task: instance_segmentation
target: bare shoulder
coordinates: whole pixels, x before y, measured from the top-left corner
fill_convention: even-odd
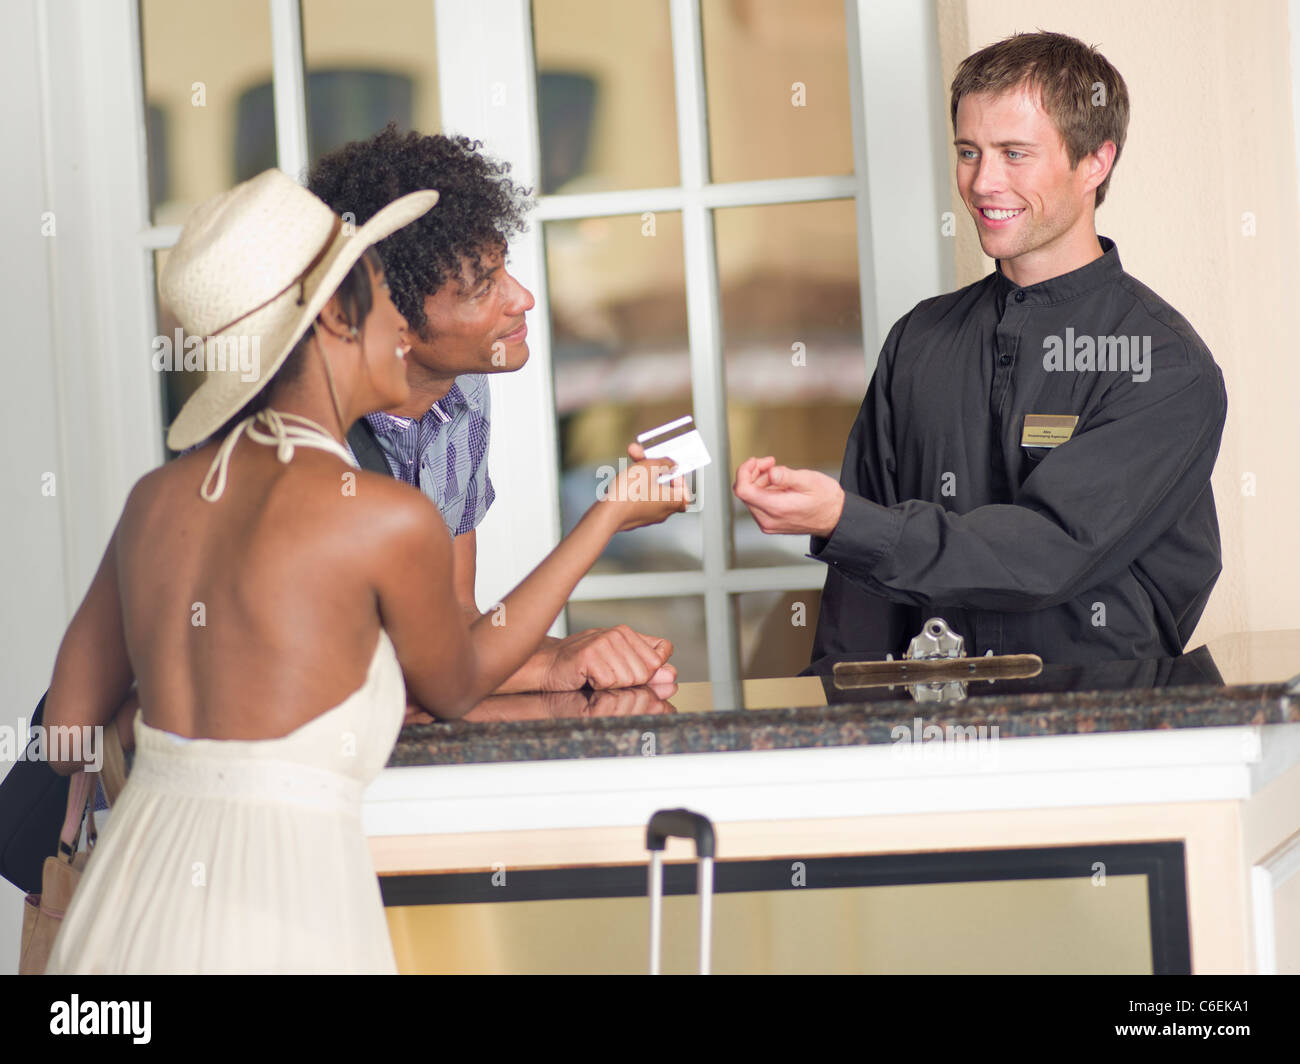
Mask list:
[[[134,513],[138,516],[152,513],[160,507],[171,508],[181,504],[200,501],[200,489],[218,451],[219,443],[213,440],[185,454],[175,457],[140,477],[128,494],[123,515]]]
[[[199,486],[203,473],[197,467],[202,460],[192,454],[172,460],[140,477],[127,494],[113,539],[119,563],[126,563],[128,559],[152,564],[151,559],[156,560],[157,543],[166,543],[174,550],[188,538],[187,528],[194,519],[187,511],[187,503],[200,504]]]
[[[446,541],[450,550],[449,532],[436,506],[416,488],[383,474],[366,471],[356,471],[354,485],[355,495],[349,499],[355,518],[354,525],[374,547],[402,549],[427,549],[431,542]]]
[[[353,468],[331,455],[305,449],[293,456],[291,467],[275,465],[270,454],[249,451],[242,457],[241,468],[232,468],[224,497],[235,505],[235,515],[256,515],[266,529],[295,538],[300,545],[311,540],[327,552],[337,549],[341,556],[385,560],[400,557],[410,560],[433,550],[435,558],[442,543],[450,553],[449,534],[438,510],[418,489],[387,476]],[[215,452],[212,448],[200,448],[144,475],[133,487],[124,506],[121,527],[127,541],[156,536],[164,525],[173,531],[205,524],[215,516],[199,493]],[[249,458],[263,468],[248,465]]]
[[[180,463],[189,463],[194,455],[176,459],[145,474],[139,478],[128,493],[122,512],[121,527],[125,530],[148,518],[174,499],[179,488]]]

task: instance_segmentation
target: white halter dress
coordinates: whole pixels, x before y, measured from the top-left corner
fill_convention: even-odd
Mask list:
[[[381,628],[366,680],[350,697],[281,738],[262,740],[186,739],[146,725],[139,713],[134,722],[136,751],[133,768],[88,863],[53,948],[48,973],[396,973],[396,965],[378,885],[360,821],[362,790],[385,766],[402,724],[406,702],[403,678],[392,642]],[[224,489],[230,454],[244,429],[253,440],[275,444],[281,462],[290,461],[295,445],[329,450],[355,465],[350,455],[315,423],[270,410],[237,425],[224,442],[203,484],[204,497],[216,501]]]

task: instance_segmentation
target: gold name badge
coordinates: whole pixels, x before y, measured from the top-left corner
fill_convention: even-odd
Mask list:
[[[1070,440],[1079,417],[1071,415],[1058,415],[1026,414],[1024,420],[1021,445],[1028,447],[1054,447]]]

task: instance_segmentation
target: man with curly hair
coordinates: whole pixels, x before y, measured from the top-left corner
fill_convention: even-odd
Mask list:
[[[496,496],[486,463],[491,419],[487,374],[519,370],[528,359],[526,312],[534,306],[533,296],[505,268],[509,239],[524,230],[532,194],[509,177],[509,164],[493,160],[468,138],[401,133],[392,123],[373,138],[351,143],[319,160],[309,175],[308,188],[351,224],[362,225],[392,201],[411,191],[432,187],[441,193],[436,209],[378,245],[392,299],[408,323],[410,400],[399,409],[367,415],[352,428],[347,439],[362,465],[384,471],[419,488],[437,505],[453,537],[455,590],[462,608],[478,617],[474,593],[477,560],[476,529]],[[548,638],[500,691],[603,689],[674,681],[671,642],[620,627],[584,631],[562,640]]]

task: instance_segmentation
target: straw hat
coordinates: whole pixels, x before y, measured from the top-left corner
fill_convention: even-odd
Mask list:
[[[427,212],[438,200],[438,191],[416,191],[394,201],[353,232],[324,202],[277,169],[271,169],[200,205],[190,215],[162,273],[160,293],[190,337],[204,337],[205,380],[182,407],[167,436],[168,447],[180,451],[207,438],[265,386],[366,249]]]

